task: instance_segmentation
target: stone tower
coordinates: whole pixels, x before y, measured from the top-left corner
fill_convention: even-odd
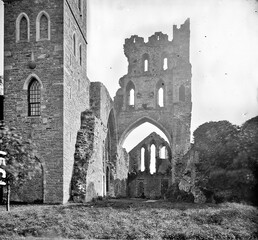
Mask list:
[[[86,19],[86,0],[75,1],[71,0],[4,0],[5,15],[4,32],[4,70],[5,86],[4,90],[5,100],[5,120],[7,125],[16,127],[23,135],[24,139],[31,139],[36,144],[38,157],[43,167],[42,190],[35,189],[33,184],[27,188],[34,192],[39,192],[35,200],[41,199],[47,203],[64,203],[68,201],[70,184],[72,173],[77,130],[80,128],[80,113],[89,107],[89,81],[86,75],[87,66],[86,59],[87,50]]]
[[[148,39],[145,43],[143,38],[136,35],[130,38],[125,40],[124,48],[124,52],[128,60],[128,73],[119,80],[120,88],[117,92],[115,99],[115,105],[117,116],[118,134],[119,142],[121,145],[129,133],[144,122],[149,122],[161,129],[168,138],[171,149],[173,161],[172,162],[172,181],[175,181],[175,157],[184,153],[188,150],[190,142],[190,134],[191,112],[192,105],[191,98],[191,65],[189,61],[190,25],[190,21],[188,18],[179,28],[173,25],[173,40],[169,41],[167,35],[160,32],[157,32]]]

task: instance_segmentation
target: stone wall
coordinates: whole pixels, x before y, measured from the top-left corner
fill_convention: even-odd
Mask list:
[[[25,139],[30,139],[37,144],[38,157],[44,166],[44,191],[43,200],[47,203],[66,203],[69,197],[69,192],[77,132],[80,127],[80,113],[89,107],[89,81],[86,76],[86,7],[85,0],[80,14],[75,2],[66,0],[61,1],[57,0],[50,1],[38,0],[24,0],[20,1],[5,2],[5,34],[4,38],[5,46],[4,51],[5,103],[5,120],[7,125],[16,127]],[[40,110],[40,116],[28,116],[28,86],[32,78],[37,79],[41,85],[40,94],[41,105]],[[50,36],[45,39],[37,39],[36,27],[38,14],[43,11],[49,16],[50,25]],[[20,14],[26,14],[29,20],[29,32],[28,39],[17,40],[16,20]],[[76,33],[76,45],[77,57],[71,55],[73,33]],[[80,66],[78,54],[80,43],[82,47],[82,63]]]
[[[76,201],[89,201],[99,196],[126,196],[127,188],[126,182],[128,171],[128,155],[117,143],[116,123],[113,112],[113,103],[106,88],[101,82],[91,83],[90,89],[91,109],[92,110],[83,112],[81,116],[81,127],[77,135],[76,149],[74,171],[72,185],[72,198]]]
[[[169,41],[167,35],[160,32],[157,32],[149,38],[147,42],[142,38],[135,35],[130,38],[125,40],[124,49],[125,54],[128,60],[128,73],[119,80],[120,88],[117,92],[114,101],[117,116],[118,134],[119,143],[122,144],[129,133],[134,129],[144,123],[148,122],[161,129],[168,138],[172,154],[172,170],[176,162],[176,156],[186,153],[190,145],[190,134],[191,112],[192,105],[191,98],[191,65],[189,61],[190,25],[189,18],[178,28],[173,26],[173,40]],[[134,91],[133,97],[134,103],[129,102],[132,88]],[[162,105],[159,99],[160,88],[163,92]],[[174,182],[176,181],[174,169],[171,176]],[[183,96],[179,96],[180,88],[183,88]],[[167,62],[167,68],[164,66],[165,58]],[[147,69],[145,65],[146,60],[147,61]]]
[[[144,172],[143,172],[136,175],[137,174],[130,174],[128,180],[129,184],[128,185],[128,195],[131,197],[144,197],[148,198],[153,199],[163,198],[168,189],[168,188],[172,183],[171,175],[157,174],[159,173],[151,175],[151,174]]]
[[[63,135],[64,141],[63,149],[64,153],[63,160],[63,174],[64,202],[68,201],[70,193],[70,185],[72,174],[74,160],[74,156],[77,132],[80,128],[80,119],[81,113],[90,108],[89,95],[90,82],[87,77],[86,67],[87,65],[87,53],[86,30],[86,1],[81,1],[84,3],[81,10],[84,14],[81,15],[76,1],[70,1],[64,1],[64,86],[64,101],[63,118],[64,124]],[[73,51],[73,34],[76,38],[75,47],[75,55]],[[79,49],[81,46],[81,57]]]

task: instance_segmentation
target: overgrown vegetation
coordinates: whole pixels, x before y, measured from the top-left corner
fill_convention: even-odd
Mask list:
[[[33,149],[34,147],[31,141],[24,141],[21,136],[16,130],[15,128],[11,128],[11,129],[4,125],[0,125],[0,150],[6,152],[7,154],[5,157],[5,164],[0,167],[6,171],[6,178],[2,179],[6,182],[7,188],[7,211],[9,210],[10,190],[10,186],[18,187],[22,186],[25,182],[33,177],[36,173],[41,171],[41,166],[40,162],[36,158]]]
[[[258,226],[258,210],[251,206],[243,205],[234,203],[218,205],[204,205],[172,203],[162,201],[152,202],[148,202],[141,200],[134,201],[124,200],[108,200],[87,204],[76,204],[64,206],[43,206],[18,206],[14,208],[12,212],[1,212],[0,206],[0,239],[19,239],[19,237],[29,237],[56,238],[54,237],[73,239],[161,239],[234,239],[242,240],[251,239],[258,239],[257,224]]]
[[[258,189],[258,116],[249,120],[240,127],[233,125],[227,121],[211,122],[201,125],[194,133],[194,145],[192,149],[199,152],[199,162],[195,164],[196,168],[196,180],[195,184],[202,189],[205,194],[211,196],[216,202],[233,201],[241,202],[243,201],[258,205],[257,193]]]

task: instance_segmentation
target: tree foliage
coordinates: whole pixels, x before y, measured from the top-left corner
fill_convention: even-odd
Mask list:
[[[41,167],[40,163],[36,158],[33,150],[34,148],[33,144],[29,141],[24,141],[14,128],[9,129],[7,126],[2,126],[0,130],[0,150],[7,152],[5,158],[6,166],[1,166],[6,172],[6,179],[11,185],[18,186],[22,185],[25,182],[33,177],[37,172],[37,171],[41,171]]]
[[[205,191],[212,192],[219,201],[228,200],[241,200],[250,201],[257,204],[257,200],[255,197],[255,191],[257,191],[257,182],[258,178],[257,174],[258,158],[258,117],[249,120],[240,127],[233,125],[227,121],[211,122],[205,123],[195,130],[194,134],[194,150],[199,151],[199,160],[196,164],[196,185]]]

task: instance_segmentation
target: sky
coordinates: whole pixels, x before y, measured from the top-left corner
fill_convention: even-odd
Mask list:
[[[132,35],[143,36],[146,42],[148,37],[160,31],[169,35],[169,40],[172,40],[172,34],[173,24],[178,25],[183,24],[186,19],[190,17],[190,61],[192,65],[192,99],[193,105],[191,129],[192,133],[199,125],[209,121],[227,120],[234,124],[239,125],[258,114],[258,3],[254,0],[107,0],[88,0],[88,34],[87,38],[88,44],[88,76],[90,80],[103,82],[113,98],[119,86],[119,78],[126,74],[128,63],[123,51],[124,40]],[[156,129],[145,124],[128,136],[124,146],[129,150],[135,145],[136,139],[139,141]],[[3,55],[0,49],[0,74],[3,73],[2,64]],[[3,23],[2,16],[2,4],[0,4],[0,23]],[[0,36],[3,36],[2,26],[0,26]],[[0,47],[4,46],[2,40],[0,40]],[[156,131],[164,137],[161,133]]]

